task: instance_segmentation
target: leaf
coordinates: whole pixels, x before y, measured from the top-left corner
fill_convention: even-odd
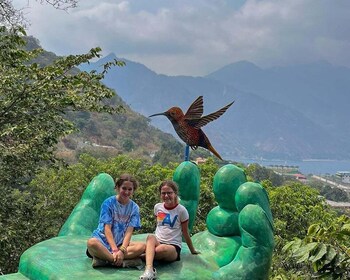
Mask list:
[[[315,262],[321,259],[327,252],[327,246],[325,244],[321,243],[319,244],[318,245],[314,256],[313,254],[309,259],[311,262]]]
[[[304,252],[306,253],[297,259],[297,263],[301,263],[307,261],[309,257],[309,252]]]
[[[320,228],[319,224],[314,224],[309,227],[307,235],[312,235],[316,234],[316,233],[319,229]]]
[[[296,258],[297,259],[297,263],[300,263],[305,261],[308,260],[310,252],[315,249],[318,244],[317,242],[313,242],[301,247],[295,251],[292,257]]]
[[[350,224],[348,223],[349,224],[344,224],[341,229],[340,232],[342,234],[350,236]]]
[[[336,250],[331,246],[329,245],[327,249],[327,251],[326,258],[324,263],[327,264],[328,264],[333,261],[333,260],[338,254]]]
[[[300,238],[299,240],[294,240],[289,242],[282,248],[282,252],[285,252],[291,249],[295,246],[298,246],[299,247],[301,243],[301,242]]]

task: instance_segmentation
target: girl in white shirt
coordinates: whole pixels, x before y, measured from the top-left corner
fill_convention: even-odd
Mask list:
[[[198,254],[193,245],[188,231],[189,215],[187,210],[183,205],[179,204],[178,193],[178,187],[175,182],[168,180],[163,182],[159,187],[159,190],[162,202],[155,205],[153,210],[157,220],[157,227],[154,235],[148,235],[146,243],[146,267],[144,273],[140,276],[139,280],[151,280],[156,279],[157,275],[156,269],[153,266],[153,260],[159,260],[171,262],[180,260],[180,255],[182,243],[182,236],[183,236],[192,254]]]

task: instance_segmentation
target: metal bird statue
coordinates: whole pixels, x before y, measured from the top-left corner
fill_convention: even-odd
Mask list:
[[[206,116],[202,116],[203,112],[203,96],[199,96],[191,105],[185,114],[183,112],[179,107],[173,107],[166,111],[162,113],[155,114],[148,116],[151,117],[161,115],[166,116],[171,122],[176,132],[181,139],[192,149],[196,149],[200,146],[210,151],[217,157],[222,160],[221,156],[218,153],[213,147],[207,137],[202,130],[201,127],[205,126],[208,123],[220,117],[234,102],[234,101],[217,111]]]

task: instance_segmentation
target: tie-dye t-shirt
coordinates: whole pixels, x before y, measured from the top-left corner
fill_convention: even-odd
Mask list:
[[[165,207],[164,203],[159,203],[154,206],[154,213],[157,219],[157,225],[156,229],[155,234],[160,243],[178,245],[181,249],[182,241],[182,228],[181,224],[189,219],[189,215],[186,209],[183,205],[179,204],[173,208],[169,209]]]
[[[97,229],[92,233],[92,237],[98,238],[105,247],[111,252],[111,248],[107,240],[105,235],[104,226],[107,224],[112,224],[111,228],[114,239],[117,246],[121,245],[123,241],[125,233],[128,227],[134,227],[135,230],[141,227],[141,224],[139,211],[139,207],[134,201],[130,200],[128,204],[124,205],[118,202],[116,196],[111,196],[104,201],[102,205],[101,210],[99,222]]]

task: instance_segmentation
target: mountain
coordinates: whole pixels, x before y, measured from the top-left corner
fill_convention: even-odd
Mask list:
[[[245,91],[252,92],[262,97],[289,107],[304,115],[308,118],[340,140],[346,145],[350,136],[350,129],[345,127],[344,122],[350,118],[350,112],[349,108],[350,96],[348,93],[350,88],[350,69],[343,67],[335,67],[328,63],[323,61],[311,64],[286,67],[276,67],[264,70],[261,69],[251,63],[242,61],[237,63],[226,66],[207,76],[207,77],[238,88]]]
[[[106,104],[119,106],[120,105],[125,109],[117,114],[112,114],[81,111],[64,111],[65,117],[76,125],[77,131],[59,140],[56,151],[56,156],[63,159],[68,163],[74,163],[82,153],[87,153],[99,158],[106,158],[116,156],[120,154],[126,154],[132,157],[145,159],[154,162],[165,164],[170,161],[179,162],[183,159],[184,149],[185,145],[181,143],[170,134],[165,133],[153,126],[150,126],[148,119],[144,116],[134,111],[116,94],[112,99],[106,100]],[[56,54],[44,50],[32,61],[44,66],[50,65],[55,60],[59,58]],[[31,50],[41,48],[39,42],[35,37],[25,37],[27,50]],[[210,153],[197,153],[193,156],[204,156]],[[78,73],[80,69],[73,69],[71,73]],[[144,74],[144,70],[140,71]]]
[[[245,158],[257,158],[295,160],[312,158],[333,159],[350,159],[350,146],[349,142],[350,130],[346,123],[350,116],[348,108],[349,100],[348,94],[350,87],[350,69],[333,66],[325,62],[289,67],[262,69],[251,63],[244,61],[228,65],[204,77],[176,76],[169,76],[157,74],[142,64],[123,59],[118,59],[125,61],[126,67],[117,67],[110,69],[104,81],[107,86],[116,90],[117,94],[134,110],[146,116],[164,111],[173,106],[177,106],[186,111],[190,104],[200,95],[204,95],[204,114],[209,114],[235,99],[235,102],[223,116],[203,128],[215,148],[224,158],[233,160]],[[151,124],[177,137],[171,124],[166,118],[161,116],[150,119]],[[99,68],[103,63],[117,58],[113,53],[96,62],[80,68],[87,71]]]

